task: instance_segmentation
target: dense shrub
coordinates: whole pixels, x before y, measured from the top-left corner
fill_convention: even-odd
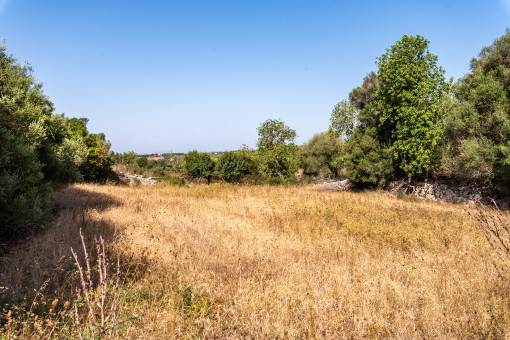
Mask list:
[[[391,150],[385,145],[380,143],[378,139],[375,127],[358,128],[346,143],[343,151],[344,163],[344,175],[353,182],[360,185],[379,186],[384,186],[393,175],[393,166]]]
[[[142,169],[146,169],[149,163],[147,157],[138,157],[135,162],[136,166]]]
[[[98,182],[103,183],[109,180],[116,180],[117,178],[116,173],[112,170],[112,166],[115,162],[113,154],[110,150],[111,144],[106,138],[104,133],[90,134],[86,126],[88,119],[86,118],[74,118],[69,119],[68,124],[72,134],[77,138],[81,138],[84,142],[87,148],[87,153],[86,158],[82,165],[79,168],[84,180],[90,182]]]
[[[315,135],[306,143],[300,147],[299,154],[299,166],[303,169],[305,174],[312,175],[327,174],[336,177],[341,166],[341,161],[340,157],[344,140],[328,132],[324,132]]]
[[[41,85],[35,82],[30,67],[18,65],[16,59],[6,54],[5,47],[0,46],[0,238],[10,235],[18,234],[44,222],[51,212],[50,195],[52,191],[60,188],[65,184],[81,178],[78,168],[86,156],[86,148],[82,140],[71,134],[66,119],[62,116],[54,114],[53,105],[43,93]]]
[[[203,178],[207,179],[207,182],[210,183],[214,170],[214,162],[209,154],[205,153],[199,153],[196,151],[191,151],[186,154],[183,159],[184,164],[184,168],[189,176],[196,178]]]
[[[443,169],[443,175],[450,176],[462,181],[476,182],[505,193],[510,193],[510,60],[510,32],[508,29],[503,36],[495,40],[492,45],[483,48],[478,57],[473,59],[471,63],[472,71],[458,81],[453,88],[456,97],[451,101],[449,114],[446,120],[446,134],[448,141],[444,150]]]
[[[184,186],[186,182],[185,181],[182,177],[173,175],[167,175],[163,177],[162,182],[162,183],[175,186]]]
[[[217,166],[217,170],[221,178],[228,182],[238,182],[244,177],[253,174],[256,170],[256,166],[253,160],[248,156],[246,152],[240,151],[236,152],[226,152],[221,155],[218,160]]]

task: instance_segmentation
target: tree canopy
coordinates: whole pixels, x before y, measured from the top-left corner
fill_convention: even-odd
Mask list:
[[[289,180],[295,171],[295,157],[297,150],[294,141],[296,137],[296,131],[287,126],[283,121],[279,120],[268,119],[261,124],[259,128],[257,128],[259,137],[257,144],[259,151],[258,157],[261,167],[261,171],[271,177],[277,176],[282,180]]]
[[[65,184],[80,179],[79,167],[85,158],[86,150],[82,140],[71,133],[65,117],[54,113],[53,104],[43,92],[41,84],[37,83],[32,75],[31,66],[18,64],[16,59],[8,55],[4,46],[0,46],[0,235],[15,234],[43,223],[49,215],[51,206],[50,193]]]
[[[410,176],[422,173],[426,174],[439,165],[440,149],[443,139],[443,123],[446,112],[445,99],[449,92],[450,83],[446,81],[444,75],[445,71],[437,64],[437,56],[429,52],[429,41],[421,36],[404,36],[378,59],[378,74],[379,88],[374,94],[373,99],[380,116],[380,123],[383,129],[383,137],[389,139],[396,164]]]

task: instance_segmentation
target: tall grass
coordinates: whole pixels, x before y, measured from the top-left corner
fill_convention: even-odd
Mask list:
[[[317,192],[310,188],[218,185],[187,187],[162,186],[153,188],[76,185],[56,194],[54,199],[63,210],[52,227],[12,253],[0,262],[3,279],[11,292],[28,292],[27,287],[39,287],[46,278],[50,280],[42,295],[53,298],[52,294],[72,285],[65,282],[70,272],[75,274],[74,284],[79,286],[79,276],[69,249],[82,247],[78,232],[81,226],[87,250],[94,246],[93,235],[103,235],[106,255],[118,249],[124,280],[118,285],[118,321],[137,317],[139,322],[127,322],[116,328],[119,337],[138,338],[382,338],[476,338],[505,336],[508,330],[508,288],[493,265],[493,252],[480,228],[459,206],[432,202],[404,200],[380,193],[339,193]],[[66,267],[65,262],[72,265],[70,269],[62,269],[60,275],[51,275],[52,268]],[[98,325],[102,325],[100,308],[93,307]],[[85,325],[93,325],[84,312],[80,315]],[[101,301],[101,287],[96,285],[97,303]],[[81,266],[85,282],[88,270]]]

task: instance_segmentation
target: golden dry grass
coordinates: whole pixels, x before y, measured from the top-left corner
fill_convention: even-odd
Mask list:
[[[508,289],[498,276],[491,262],[491,252],[481,231],[458,205],[397,198],[383,193],[336,193],[318,192],[308,187],[284,187],[219,185],[187,187],[130,187],[75,185],[55,195],[55,202],[63,209],[53,225],[0,261],[4,281],[15,292],[37,287],[50,276],[53,287],[66,287],[64,277],[71,264],[69,248],[79,246],[78,228],[82,228],[89,239],[98,234],[104,235],[111,248],[119,249],[127,278],[123,287],[122,314],[138,316],[139,322],[125,326],[120,335],[132,338],[355,338],[466,338],[503,337],[508,327]]]

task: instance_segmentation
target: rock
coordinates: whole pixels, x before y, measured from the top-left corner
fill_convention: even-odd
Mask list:
[[[322,191],[345,191],[349,189],[353,186],[351,182],[350,181],[346,179],[347,180],[338,181],[334,181],[324,182],[320,184],[316,184],[314,185],[315,189]]]
[[[117,174],[121,179],[128,180],[130,185],[137,185],[152,186],[156,184],[156,178],[152,177],[148,178],[138,175],[125,174],[121,172],[117,172]]]

